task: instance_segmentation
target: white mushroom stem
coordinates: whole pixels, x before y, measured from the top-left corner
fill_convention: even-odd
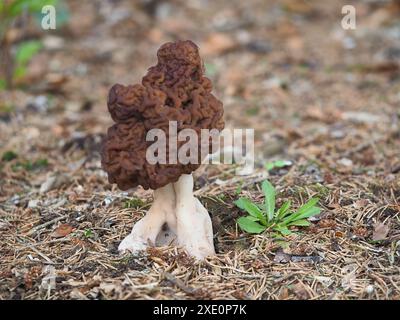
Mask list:
[[[193,176],[185,174],[181,176],[177,182],[163,187],[154,191],[154,201],[146,216],[136,223],[133,228],[131,233],[121,242],[118,249],[121,251],[127,251],[136,252],[144,249],[148,246],[153,246],[157,244],[169,244],[163,237],[166,237],[169,241],[171,234],[176,236],[175,243],[185,248],[186,252],[198,259],[203,259],[207,256],[215,254],[213,242],[213,233],[211,220],[207,211],[197,198],[193,196]],[[162,227],[166,224],[170,230],[163,232]]]

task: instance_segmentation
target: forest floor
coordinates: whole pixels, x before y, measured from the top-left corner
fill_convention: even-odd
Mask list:
[[[343,1],[221,1],[179,1],[118,1],[69,1],[69,19],[63,27],[54,31],[25,30],[25,36],[42,40],[44,48],[30,63],[26,78],[13,89],[0,92],[0,299],[371,299],[400,299],[400,39],[399,2],[353,2],[357,10],[357,29],[344,31],[340,25]],[[196,171],[196,194],[209,210],[213,220],[217,255],[197,263],[174,247],[152,248],[137,255],[118,255],[117,246],[146,211],[152,200],[151,192],[138,188],[130,192],[122,192],[108,183],[106,173],[101,169],[99,151],[101,141],[112,122],[105,105],[109,88],[115,83],[131,84],[139,82],[148,67],[155,63],[157,49],[163,42],[189,38],[199,45],[208,75],[214,84],[214,93],[224,104],[226,128],[255,128],[256,170],[251,176],[237,176],[232,165],[209,165]],[[312,196],[320,197],[321,214],[312,220],[312,227],[296,229],[292,235],[278,241],[268,234],[248,235],[237,228],[236,219],[243,214],[233,203],[240,195],[262,202],[259,182],[267,178],[276,186],[278,204],[290,198],[296,208]],[[287,167],[268,170],[264,166],[274,160],[290,160]]]

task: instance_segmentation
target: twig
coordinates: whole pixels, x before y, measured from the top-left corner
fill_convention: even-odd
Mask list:
[[[48,263],[53,264],[58,264],[54,262],[47,256],[34,247],[33,247],[29,245],[21,244],[24,246],[32,250],[47,261]]]
[[[26,235],[29,236],[35,233],[39,230],[44,228],[61,220],[65,219],[67,216],[63,215],[65,216],[58,217],[54,219],[42,224],[31,229]]]
[[[165,279],[166,279],[175,285],[183,291],[188,294],[192,294],[196,293],[198,289],[186,286],[183,282],[183,281],[175,277],[170,273],[168,272],[164,272],[163,275]]]

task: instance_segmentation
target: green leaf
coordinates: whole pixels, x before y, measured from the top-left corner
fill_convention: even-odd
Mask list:
[[[293,165],[291,161],[282,160],[278,160],[276,161],[270,162],[266,164],[265,165],[266,170],[269,171],[270,171],[275,168],[282,168]]]
[[[9,15],[14,17],[20,15],[24,9],[27,5],[27,1],[25,0],[16,0],[12,2],[8,8],[7,13]]]
[[[310,217],[316,215],[320,213],[321,209],[315,206],[318,202],[320,198],[311,198],[311,199],[298,209],[297,212],[290,216],[285,222],[288,223],[292,221],[293,221]]]
[[[256,204],[252,203],[249,199],[245,198],[239,198],[239,199],[235,201],[236,207],[237,205],[240,209],[244,210],[252,216],[258,219],[262,224],[266,225],[267,222],[262,212]]]
[[[296,220],[300,219],[304,219],[317,215],[321,212],[321,208],[317,207],[311,207],[313,208],[309,208],[306,212],[305,210],[303,213],[296,217]]]
[[[6,87],[6,80],[1,78],[0,79],[0,90],[4,90]]]
[[[32,40],[32,41],[23,42],[18,46],[15,58],[16,65],[14,71],[14,78],[16,79],[24,77],[24,76],[26,72],[26,67],[28,63],[31,59],[42,47],[42,45],[40,41],[36,41]]]
[[[241,229],[249,233],[259,233],[263,232],[266,228],[258,223],[254,221],[253,221],[247,217],[242,217],[237,220],[237,222],[238,224]]]
[[[86,229],[84,232],[84,236],[87,238],[92,238],[94,235],[92,230],[90,229]]]
[[[310,222],[304,219],[300,219],[302,220],[297,220],[289,223],[288,226],[310,226],[311,224]]]
[[[272,162],[268,162],[270,163],[265,164],[265,167],[267,171],[269,171],[273,169],[274,167],[274,163]]]
[[[285,226],[280,225],[276,225],[273,229],[279,232],[283,235],[289,235],[293,233]]]
[[[30,12],[41,12],[42,7],[46,5],[55,5],[57,1],[55,0],[15,0],[10,5],[8,10],[8,14],[14,17],[19,15],[25,10],[29,11]]]
[[[291,206],[291,202],[292,201],[288,200],[281,206],[277,213],[276,218],[278,221],[285,217],[289,212],[289,210]]]
[[[288,225],[291,223],[291,222],[309,218],[309,217],[314,216],[320,213],[321,209],[317,207],[312,207],[314,208],[311,208],[307,211],[300,215],[299,216],[297,212],[283,219],[283,224]]]
[[[23,66],[20,65],[16,67],[14,71],[14,78],[17,79],[24,77],[26,73],[26,68],[27,67]]]
[[[144,206],[145,204],[141,199],[137,198],[131,198],[133,199],[129,199],[124,202],[124,208],[136,208],[136,209]]]
[[[260,220],[258,218],[254,217],[249,215],[248,217],[247,215],[247,218],[253,221],[257,222]]]
[[[290,243],[286,241],[282,240],[278,240],[278,238],[277,236],[277,240],[274,242],[278,245],[283,249],[289,248],[290,247]],[[279,237],[282,238],[282,237],[279,233]]]
[[[33,40],[31,41],[27,41],[22,43],[18,46],[15,58],[16,63],[20,65],[24,65],[28,63],[33,56],[42,48],[42,45],[40,41],[37,41]]]
[[[312,198],[308,201],[302,206],[297,210],[297,213],[302,213],[313,207],[318,203],[319,199],[320,198]]]
[[[236,189],[235,192],[236,195],[239,195],[242,191],[242,184],[244,183],[240,183]]]
[[[267,180],[265,180],[262,184],[262,189],[264,193],[265,197],[265,207],[268,219],[268,221],[272,221],[274,216],[275,208],[275,190],[271,183]]]

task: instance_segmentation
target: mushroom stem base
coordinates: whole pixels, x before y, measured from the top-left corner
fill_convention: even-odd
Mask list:
[[[191,174],[189,175],[182,175],[176,183],[170,184],[154,191],[154,201],[151,207],[145,216],[135,224],[131,232],[119,245],[119,251],[130,251],[134,253],[149,246],[155,246],[175,244],[184,247],[187,253],[200,260],[215,253],[213,241],[213,233],[211,220],[207,211],[197,198],[193,196],[193,178]]]

